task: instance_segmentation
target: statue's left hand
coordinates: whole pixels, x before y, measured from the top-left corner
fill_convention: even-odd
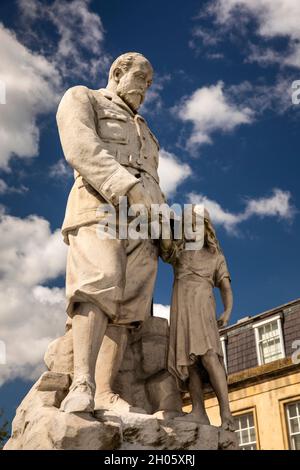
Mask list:
[[[218,318],[217,323],[218,327],[221,328],[227,326],[230,316],[230,312],[224,311],[220,317]]]
[[[171,239],[166,239],[162,238],[161,240],[160,238],[160,245],[163,250],[166,251],[166,252],[171,250],[173,245],[173,240]]]

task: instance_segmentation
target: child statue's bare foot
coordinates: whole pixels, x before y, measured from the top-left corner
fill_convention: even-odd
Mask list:
[[[196,422],[203,425],[210,425],[210,422],[207,415],[205,414],[194,411],[191,412],[186,414],[175,418],[176,421],[187,421]]]
[[[230,412],[225,412],[227,413],[222,414],[222,423],[221,427],[225,430],[231,431],[235,431],[234,419]]]

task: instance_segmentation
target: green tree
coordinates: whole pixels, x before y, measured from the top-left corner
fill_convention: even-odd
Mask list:
[[[0,450],[8,437],[8,422],[4,419],[3,418],[3,410],[0,409]]]

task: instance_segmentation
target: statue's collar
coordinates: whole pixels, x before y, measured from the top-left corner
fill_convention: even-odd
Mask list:
[[[108,99],[115,103],[127,111],[130,115],[134,117],[137,113],[134,112],[118,95],[110,91],[105,88],[102,88],[98,90],[100,92]]]

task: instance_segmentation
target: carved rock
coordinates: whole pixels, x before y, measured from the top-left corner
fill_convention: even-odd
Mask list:
[[[17,410],[16,416],[13,422],[13,431],[12,435],[3,450],[59,450],[112,450],[116,449],[125,450],[143,449],[148,450],[186,449],[197,450],[215,450],[224,448],[224,442],[233,441],[235,437],[233,433],[224,432],[213,426],[206,426],[191,422],[182,422],[171,419],[161,420],[155,416],[135,413],[123,413],[122,415],[109,411],[98,412],[96,417],[87,413],[70,414],[62,412],[58,409],[63,392],[56,396],[55,406],[50,405],[50,398],[55,396],[55,392],[39,391],[39,380],[23,401]],[[48,403],[44,402],[48,395]]]

